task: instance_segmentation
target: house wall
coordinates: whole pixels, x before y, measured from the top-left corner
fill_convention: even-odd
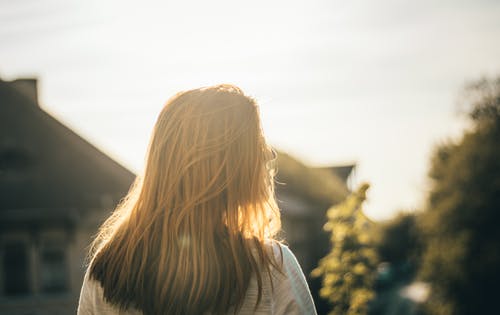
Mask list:
[[[100,223],[107,213],[100,209],[88,210],[88,215],[74,226],[54,226],[49,223],[35,227],[31,226],[21,226],[0,230],[0,314],[17,315],[42,315],[75,314],[85,269],[85,257],[92,238],[95,234]],[[14,242],[25,244],[28,258],[28,267],[26,271],[29,281],[29,289],[26,294],[16,295],[7,295],[5,291],[5,272],[3,263],[5,262],[5,246]],[[43,273],[48,271],[42,266],[44,252],[49,244],[61,244],[64,254],[64,273],[66,288],[58,292],[47,292],[42,283],[44,277]]]

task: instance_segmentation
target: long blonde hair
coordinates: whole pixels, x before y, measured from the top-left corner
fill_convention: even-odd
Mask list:
[[[232,308],[237,311],[241,306],[252,275],[258,279],[258,297],[256,306],[261,301],[263,277],[270,276],[270,267],[278,265],[268,245],[280,228],[280,214],[274,198],[273,171],[268,166],[273,154],[263,136],[256,102],[233,85],[219,85],[180,93],[171,98],[163,108],[155,125],[149,146],[145,169],[142,176],[138,176],[126,197],[101,227],[90,253],[90,277],[101,282],[106,300],[122,309],[135,308],[146,314],[224,314]]]

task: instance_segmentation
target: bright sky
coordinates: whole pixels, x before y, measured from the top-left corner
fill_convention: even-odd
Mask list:
[[[274,146],[290,153],[314,167],[357,162],[356,182],[367,180],[372,184],[366,209],[368,215],[376,219],[387,219],[399,209],[419,208],[425,195],[429,155],[434,145],[448,138],[460,135],[466,123],[457,115],[456,102],[464,82],[481,76],[500,74],[500,1],[475,0],[413,1],[378,0],[324,1],[259,0],[245,1],[154,1],[0,0],[0,75],[5,81],[26,75],[40,78],[40,98],[43,108],[61,120],[104,151],[134,171],[141,169],[150,132],[163,103],[176,91],[225,82],[237,84],[259,101],[266,134]]]

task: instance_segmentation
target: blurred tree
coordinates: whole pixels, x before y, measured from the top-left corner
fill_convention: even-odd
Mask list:
[[[321,259],[317,268],[312,271],[311,276],[316,277],[322,276],[323,287],[320,291],[320,295],[331,303],[333,308],[329,315],[357,315],[368,314],[368,304],[374,297],[373,287],[377,260],[376,253],[371,242],[373,223],[363,214],[361,206],[366,197],[366,192],[370,185],[364,183],[358,190],[350,195],[341,203],[331,208],[327,212],[328,222],[324,225],[325,230],[331,233],[332,249],[328,255]]]
[[[417,214],[414,212],[400,212],[397,216],[390,220],[380,224],[379,231],[379,236],[377,240],[377,251],[381,261],[389,262],[394,265],[398,265],[409,264],[413,267],[418,267],[420,258],[422,244],[420,231],[417,225]]]
[[[433,157],[430,175],[432,186],[428,200],[427,209],[422,215],[421,224],[426,240],[426,247],[423,257],[421,276],[431,283],[432,291],[429,299],[424,306],[424,312],[428,314],[451,315],[489,314],[498,313],[497,293],[500,280],[500,93],[500,77],[492,80],[484,79],[469,85],[466,89],[466,96],[464,104],[468,104],[468,110],[472,123],[472,128],[466,132],[460,142],[444,144],[438,147]]]

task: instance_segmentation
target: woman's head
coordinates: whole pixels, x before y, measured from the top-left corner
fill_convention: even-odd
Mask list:
[[[157,208],[161,211],[171,212],[176,218],[175,228],[182,230],[186,228],[187,221],[192,214],[202,225],[212,220],[228,227],[233,232],[242,232],[250,236],[264,237],[257,234],[264,231],[258,225],[267,225],[273,214],[264,210],[276,210],[273,203],[272,175],[266,168],[266,164],[272,157],[272,153],[264,138],[261,128],[257,104],[252,98],[245,96],[239,88],[231,85],[219,85],[211,87],[202,88],[180,93],[169,100],[159,115],[152,136],[143,181],[142,198],[148,199],[149,208]]]
[[[256,102],[233,85],[218,85],[179,93],[169,100],[159,115],[152,134],[143,175],[138,177],[128,195],[102,227],[94,245],[92,257],[91,275],[103,285],[105,298],[123,308],[133,305],[147,313],[196,313],[201,310],[209,310],[213,313],[225,313],[230,306],[238,307],[242,302],[252,274],[256,275],[261,289],[262,279],[259,270],[269,270],[269,265],[276,264],[265,247],[265,241],[271,239],[279,229],[280,221],[273,190],[273,170],[267,167],[274,156],[263,135]]]

